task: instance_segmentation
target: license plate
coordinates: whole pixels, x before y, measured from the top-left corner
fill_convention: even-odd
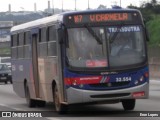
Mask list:
[[[6,79],[6,77],[1,77],[2,80]]]

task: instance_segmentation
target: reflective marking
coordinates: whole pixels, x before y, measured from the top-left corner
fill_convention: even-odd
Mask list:
[[[13,109],[19,111],[28,111],[26,110],[25,110],[22,108],[23,109],[19,108],[11,107],[10,105],[2,104],[0,104],[0,106],[10,108],[8,109]]]

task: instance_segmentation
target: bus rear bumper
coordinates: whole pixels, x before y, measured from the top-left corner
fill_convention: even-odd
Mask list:
[[[67,89],[67,103],[70,104],[82,103],[93,102],[99,102],[104,101],[102,102],[107,101],[105,102],[113,100],[132,99],[147,99],[149,96],[149,85],[148,83],[144,83],[144,84],[130,88],[115,90],[98,91],[90,90],[86,90],[78,89],[71,87]]]

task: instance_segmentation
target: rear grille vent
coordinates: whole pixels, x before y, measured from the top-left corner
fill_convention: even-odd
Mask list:
[[[111,87],[118,87],[127,85],[131,82],[115,82],[111,83],[107,83],[93,84],[89,84],[91,88],[92,87],[99,88],[97,87],[103,88],[105,88],[108,87],[106,88]]]
[[[96,95],[92,95],[89,97],[94,98],[109,98],[120,97],[129,96],[131,94],[129,93],[121,93],[119,94],[108,94]]]

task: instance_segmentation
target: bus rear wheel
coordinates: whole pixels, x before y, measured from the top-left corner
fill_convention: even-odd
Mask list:
[[[28,107],[36,107],[36,100],[34,100],[30,98],[30,94],[29,89],[27,83],[25,86],[25,94],[26,100]]]
[[[68,106],[61,103],[60,104],[59,92],[57,87],[56,84],[53,90],[53,97],[55,108],[55,109],[59,114],[63,114],[67,113],[68,107]]]
[[[134,99],[125,99],[127,100],[122,100],[122,103],[124,110],[133,110],[135,107],[136,100]]]

